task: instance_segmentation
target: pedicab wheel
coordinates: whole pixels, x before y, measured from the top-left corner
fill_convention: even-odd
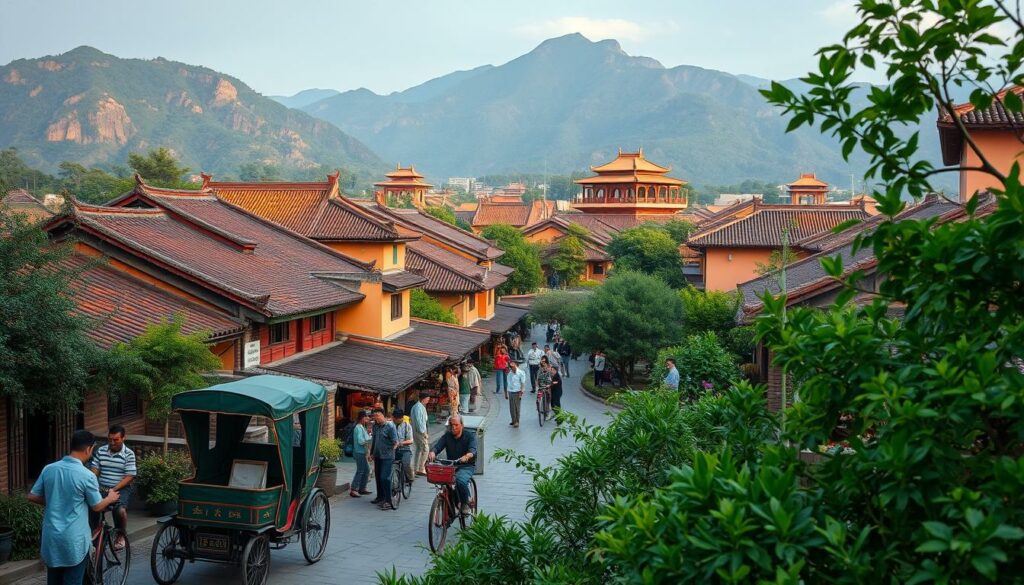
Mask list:
[[[170,585],[176,582],[180,576],[185,562],[183,557],[176,554],[182,543],[181,532],[179,528],[172,524],[162,524],[155,534],[151,550],[151,570],[154,580],[160,585]]]
[[[471,478],[469,483],[470,497],[470,504],[471,514],[467,515],[460,514],[460,525],[462,529],[464,529],[473,524],[477,512],[478,498],[477,486],[475,482],[475,479]]]
[[[113,529],[107,532],[103,553],[103,557],[100,562],[101,584],[106,585],[124,585],[128,578],[131,562],[131,550],[129,540],[124,530],[118,529]],[[114,546],[119,538],[123,541],[123,547],[117,550]]]
[[[259,535],[248,540],[244,548],[242,560],[242,571],[243,585],[265,585],[268,580],[270,565],[270,556],[269,539],[267,535]]]
[[[430,511],[428,519],[428,534],[431,551],[438,554],[443,551],[447,530],[450,523],[450,512],[448,509],[448,502],[443,493],[439,493],[434,499]]]
[[[403,497],[408,500],[411,495],[412,487],[412,481],[414,476],[412,477],[405,476],[405,474],[403,471],[403,480],[401,492]]]
[[[404,480],[402,471],[400,465],[393,465],[391,473],[391,491],[389,499],[390,506],[394,510],[398,509],[402,500],[402,484]]]
[[[302,526],[301,539],[302,552],[308,563],[315,563],[322,558],[330,532],[330,509],[328,500],[324,491],[317,489],[311,495],[305,513]]]

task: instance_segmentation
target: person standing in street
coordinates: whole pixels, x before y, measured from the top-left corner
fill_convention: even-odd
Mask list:
[[[425,391],[421,391],[418,396],[419,399],[412,408],[410,416],[414,439],[414,448],[413,467],[416,475],[425,476],[425,464],[430,445],[428,426],[428,415],[425,407],[431,400],[430,394]]]
[[[401,460],[406,480],[409,484],[416,478],[412,466],[412,449],[414,441],[414,436],[412,425],[405,418],[404,410],[400,408],[395,408],[392,413],[392,419],[395,426],[398,440],[398,445],[396,449],[395,458]]]
[[[519,427],[521,400],[527,384],[526,372],[518,367],[518,363],[513,361],[510,365],[506,389],[505,396],[509,401],[509,405],[511,420],[509,424],[515,428]]]
[[[544,357],[544,353],[538,346],[536,342],[534,342],[526,355],[528,367],[529,365],[531,393],[536,392],[536,380],[540,367],[541,358]]]
[[[572,349],[569,343],[564,339],[560,339],[560,342],[556,348],[556,350],[561,358],[562,372],[566,377],[570,377],[569,367],[569,363],[572,358]]]
[[[680,380],[680,376],[676,366],[675,360],[672,358],[667,358],[665,364],[668,371],[662,383],[667,387],[673,390],[678,390]]]
[[[370,415],[365,411],[361,411],[356,424],[353,428],[352,445],[352,455],[356,465],[356,470],[350,486],[350,497],[358,497],[371,493],[366,489],[370,473],[369,460],[370,455],[367,451],[371,441],[370,435],[367,429],[369,423]]]
[[[115,489],[111,489],[105,498],[100,495],[97,477],[86,466],[93,454],[95,438],[91,431],[79,430],[72,434],[70,445],[70,453],[58,461],[45,466],[27,497],[29,501],[44,507],[40,557],[47,569],[47,585],[81,585],[84,579],[91,543],[91,532],[89,524],[89,510],[100,512],[118,500],[121,494]]]
[[[599,349],[594,356],[594,382],[595,386],[600,387],[603,385],[604,377],[604,372],[606,364],[606,358],[603,352],[603,350]]]
[[[470,388],[469,413],[475,412],[477,409],[477,404],[480,398],[482,383],[482,378],[478,370],[473,362],[468,363],[468,372]]]
[[[499,394],[503,392],[505,388],[507,377],[510,358],[504,347],[499,346],[494,357],[494,368],[496,383],[496,388],[495,393]]]
[[[556,342],[553,348],[546,345],[544,353],[548,363],[558,369],[561,369],[561,357],[558,351],[559,342]]]
[[[458,412],[462,414],[468,413],[470,405],[471,388],[469,374],[469,369],[467,364],[463,364],[460,369],[460,373],[458,378],[459,396],[459,407]]]
[[[557,368],[553,367],[549,368],[551,380],[550,385],[550,402],[552,410],[557,422],[557,415],[561,408],[561,399],[563,391],[562,378]]]
[[[449,367],[445,369],[445,381],[449,403],[450,414],[456,414],[459,410],[459,386],[458,379],[455,368]]]
[[[125,445],[126,431],[122,425],[114,425],[109,428],[108,443],[96,449],[90,463],[90,468],[98,479],[101,495],[105,495],[109,490],[116,490],[120,495],[118,500],[111,507],[115,527],[119,530],[113,547],[119,550],[124,548],[124,538],[126,533],[128,517],[127,510],[133,491],[132,483],[137,475],[136,458],[134,452]]]
[[[397,430],[391,421],[387,421],[383,409],[375,409],[373,413],[374,423],[371,445],[371,452],[374,461],[376,492],[376,496],[372,503],[379,505],[382,510],[388,509],[392,489],[391,482],[391,471],[395,456],[395,452],[398,445]]]

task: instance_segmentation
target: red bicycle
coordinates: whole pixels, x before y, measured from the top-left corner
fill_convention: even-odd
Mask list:
[[[131,560],[131,551],[129,542],[126,534],[123,530],[112,527],[106,520],[107,510],[100,512],[96,528],[92,532],[92,547],[86,567],[85,583],[93,585],[124,585],[128,577]]]
[[[475,479],[469,479],[470,499],[468,503],[471,510],[470,514],[455,513],[460,509],[457,491],[455,485],[455,474],[458,468],[455,461],[438,459],[433,463],[428,463],[426,467],[427,481],[436,486],[437,492],[430,509],[428,520],[428,537],[431,550],[435,553],[439,553],[443,550],[448,529],[458,518],[461,530],[471,524],[476,513],[477,509],[478,494]]]

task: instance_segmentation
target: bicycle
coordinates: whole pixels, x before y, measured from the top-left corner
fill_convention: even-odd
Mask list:
[[[549,389],[545,388],[540,390],[538,393],[536,403],[540,427],[543,427],[545,421],[550,415]]]
[[[389,502],[393,510],[397,510],[401,503],[402,499],[410,499],[412,485],[407,476],[403,459],[398,455],[393,462],[391,482],[391,493],[389,498]]]
[[[130,544],[124,530],[112,527],[107,521],[107,510],[100,512],[97,524],[92,533],[92,547],[86,567],[86,574],[84,583],[90,585],[124,585],[127,580],[130,568],[131,559]],[[115,546],[118,539],[123,539],[123,547],[119,548]]]
[[[428,539],[432,553],[439,553],[443,551],[448,529],[458,517],[461,529],[464,529],[471,524],[477,510],[478,494],[475,479],[470,478],[470,514],[453,514],[453,510],[459,510],[457,491],[455,487],[455,474],[458,468],[455,461],[437,459],[432,463],[426,464],[427,481],[436,486],[436,494],[428,515]]]

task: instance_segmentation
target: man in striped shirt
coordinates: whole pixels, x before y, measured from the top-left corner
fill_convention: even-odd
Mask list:
[[[123,549],[125,532],[127,528],[127,508],[133,491],[131,485],[137,474],[135,453],[125,445],[126,430],[120,425],[112,425],[109,430],[108,443],[95,450],[90,467],[97,477],[101,493],[105,495],[110,489],[120,492],[119,500],[111,505],[115,527],[119,529],[115,546]]]

